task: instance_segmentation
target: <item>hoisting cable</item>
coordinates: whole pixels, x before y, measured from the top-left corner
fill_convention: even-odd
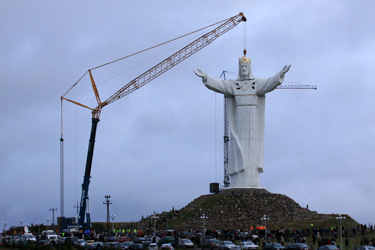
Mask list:
[[[245,57],[246,55],[247,50],[246,47],[246,22],[242,22],[244,23],[243,26],[244,27],[243,36],[244,36],[243,41],[244,55]]]
[[[220,21],[210,25],[194,31],[181,36],[175,38],[165,42],[159,44],[148,48],[137,52],[118,59],[104,64],[98,66],[90,69],[88,70],[94,70],[99,68],[119,61],[133,56],[144,52],[149,50],[163,45],[179,39],[195,33],[211,27],[224,22],[232,18],[227,18],[227,19]],[[63,98],[80,82],[89,71],[86,71],[68,90],[62,97]]]
[[[63,99],[61,96],[61,140],[63,137]]]
[[[64,217],[64,148],[63,129],[63,98],[61,98],[61,129],[60,148],[60,211],[61,217]]]
[[[208,28],[214,26],[218,24],[226,21],[232,18],[227,18],[227,19],[220,21],[210,25],[197,30],[186,34],[170,40],[159,44],[148,48],[135,53],[129,55],[118,59],[104,64],[90,69],[91,70],[92,70],[108,65],[113,63],[130,57],[141,53],[146,51],[160,46],[168,43],[179,39],[192,34]]]
[[[68,91],[60,98],[68,100],[64,97],[85,77],[85,75],[91,70],[97,69],[99,68],[130,57],[144,52],[149,50],[163,45],[179,39],[198,32],[211,27],[227,21],[231,19],[232,18],[228,18],[223,20],[207,26],[194,31],[186,34],[167,41],[154,46],[148,48],[129,55],[110,62],[106,63],[90,69],[83,74],[68,90]]]

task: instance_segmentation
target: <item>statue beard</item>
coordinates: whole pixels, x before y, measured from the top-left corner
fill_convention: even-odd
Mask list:
[[[239,65],[238,76],[237,80],[254,80],[255,78],[252,72],[251,64],[247,64],[249,65],[249,73],[245,75],[242,75],[241,72],[240,63]]]

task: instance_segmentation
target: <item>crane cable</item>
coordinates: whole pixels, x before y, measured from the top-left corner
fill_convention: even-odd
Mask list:
[[[134,53],[126,56],[109,62],[95,67],[90,69],[83,74],[72,86],[72,87],[68,89],[68,90],[62,97],[62,98],[70,92],[84,77],[88,72],[90,70],[94,70],[108,65],[119,61],[133,56],[144,52],[149,50],[166,44],[171,42],[182,38],[187,36],[198,32],[211,27],[227,21],[232,18],[228,18],[210,25],[199,29],[181,36],[175,38],[159,44],[140,51]]]
[[[61,96],[61,140],[63,137],[63,117],[62,119],[63,113],[63,98],[81,81],[86,75],[89,71],[90,70],[94,70],[113,63],[133,56],[144,52],[163,45],[182,38],[187,36],[198,32],[211,27],[227,21],[232,18],[228,18],[223,20],[207,26],[186,34],[167,41],[154,46],[148,48],[137,52],[118,59],[98,66],[90,69],[83,74],[66,92],[65,94]]]
[[[63,171],[64,166],[64,162],[63,160],[64,156],[64,152],[63,125],[63,100],[66,95],[83,79],[90,70],[94,70],[108,65],[119,61],[133,56],[144,52],[171,42],[182,38],[187,36],[198,32],[211,27],[227,21],[232,18],[228,18],[223,20],[207,26],[186,34],[167,41],[154,46],[148,48],[129,55],[115,60],[98,66],[90,69],[85,72],[61,97],[61,127],[60,148],[60,171]]]
[[[167,41],[154,46],[148,48],[129,55],[118,59],[98,66],[90,69],[91,70],[94,70],[113,63],[133,56],[144,52],[149,50],[163,45],[179,39],[198,32],[216,25],[225,22],[232,18],[228,18],[210,25],[194,31],[186,34]],[[89,70],[88,70],[67,90],[65,94],[61,96],[61,140],[63,137],[63,98],[81,81],[86,75],[89,71]]]
[[[160,46],[168,43],[179,39],[192,34],[208,28],[214,26],[218,24],[226,21],[232,18],[227,18],[229,19],[226,19],[210,25],[197,30],[186,34],[170,40],[159,44],[148,48],[135,53],[129,55],[118,59],[104,64],[93,68],[90,70],[92,70],[108,65],[113,63],[130,57],[146,51]]]
[[[244,56],[246,56],[247,49],[246,48],[246,41],[247,43],[246,36],[247,36],[246,33],[246,22],[242,22],[244,23],[243,26],[244,24],[243,28],[244,26],[243,35],[243,44],[244,52]]]

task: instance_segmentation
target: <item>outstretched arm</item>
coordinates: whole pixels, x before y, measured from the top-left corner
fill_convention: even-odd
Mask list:
[[[206,82],[207,80],[207,74],[202,71],[203,70],[198,69],[197,70],[193,70],[194,73],[199,77],[201,77],[203,82]]]
[[[265,79],[259,81],[264,83],[260,85],[262,86],[257,92],[258,95],[263,95],[273,90],[278,86],[284,81],[284,77],[285,75],[289,70],[291,66],[292,65],[285,65],[282,69],[282,70],[272,77]]]
[[[291,66],[292,65],[285,65],[282,70],[281,73],[284,75],[288,72]]]
[[[205,86],[209,89],[219,93],[230,95],[233,95],[233,92],[230,86],[229,79],[229,81],[227,81],[219,79],[215,79],[207,75],[206,73],[199,69],[195,70],[193,70],[194,72],[197,76],[202,78],[202,81]]]

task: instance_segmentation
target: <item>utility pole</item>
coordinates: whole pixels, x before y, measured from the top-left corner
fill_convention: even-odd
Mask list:
[[[111,217],[112,221],[112,233],[114,230],[114,221],[115,217],[116,217],[114,213],[112,213],[110,217]]]
[[[22,236],[22,226],[24,221],[23,220],[22,218],[19,222],[20,222],[21,226],[21,238]]]
[[[49,227],[48,225],[50,220],[50,217],[48,217],[46,218],[47,224],[47,229],[48,231]]]
[[[4,225],[4,236],[6,237],[7,230],[6,226],[7,228],[6,214],[5,212],[5,214],[3,223]]]
[[[54,214],[56,210],[57,212],[57,208],[49,208],[51,209],[48,211],[52,211],[53,216],[52,217],[52,226],[54,230],[55,225],[54,218]]]
[[[208,217],[203,213],[200,218],[203,220],[203,240],[207,239],[205,237],[206,228],[205,224],[206,220]]]
[[[341,237],[340,248],[341,250],[343,249],[342,242],[342,223],[344,219],[345,221],[345,216],[343,216],[340,214],[337,218],[336,216],[337,221],[338,219],[340,223],[340,239]]]
[[[267,235],[267,225],[266,227],[267,222],[269,219],[269,217],[265,214],[261,219],[263,222],[264,220],[265,234],[265,244],[269,243],[268,242]]]
[[[76,211],[76,216],[78,219],[79,213],[79,205],[77,200],[77,205],[72,207],[75,208],[76,208],[77,212]],[[77,222],[78,224],[78,220],[77,218]]]
[[[151,215],[151,217],[154,221],[154,237],[156,237],[156,220],[160,217],[157,216],[155,212],[153,213],[155,214]]]
[[[106,195],[106,197],[105,195],[106,201],[102,203],[107,205],[107,229],[110,229],[110,220],[109,209],[109,205],[113,203],[109,201],[111,200],[108,200],[112,197],[110,195]]]

